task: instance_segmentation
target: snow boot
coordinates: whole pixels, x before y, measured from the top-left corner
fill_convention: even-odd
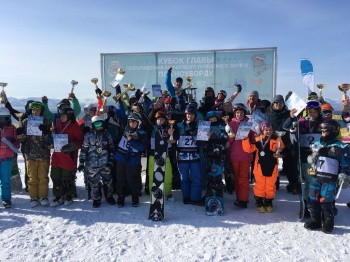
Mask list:
[[[125,201],[125,197],[123,195],[119,195],[117,201],[118,208],[120,208],[124,207]]]
[[[5,208],[11,208],[12,206],[12,202],[9,200],[3,200],[2,203]]]
[[[310,215],[311,219],[308,222],[304,223],[304,227],[307,229],[312,230],[321,228],[322,224],[321,215],[321,207],[319,202],[313,200],[309,200],[309,203],[308,203],[310,211]]]
[[[266,210],[264,205],[263,198],[261,197],[254,196],[254,197],[256,201],[256,204],[255,202],[258,211],[261,213],[265,213]]]
[[[237,199],[234,203],[234,205],[240,208],[243,208],[241,209],[247,208],[247,205],[248,201],[242,201]]]
[[[59,205],[61,205],[65,202],[64,201],[62,197],[55,197],[50,204],[51,207],[55,207]]]
[[[321,206],[323,218],[323,224],[321,229],[323,233],[329,234],[333,231],[334,227],[334,218],[333,207],[333,203],[322,203]]]
[[[190,204],[190,199],[188,198],[183,198],[183,204],[188,205],[186,204]]]
[[[39,205],[39,201],[38,198],[33,198],[32,200],[31,198],[30,205],[32,208],[39,206],[37,205]]]
[[[116,203],[116,202],[113,196],[109,196],[106,198],[106,202],[111,205],[115,205]]]
[[[273,199],[264,199],[264,205],[267,212],[270,213],[273,211],[273,205],[272,203]]]
[[[93,208],[99,208],[101,205],[101,200],[93,200]]]
[[[139,205],[139,197],[137,196],[133,196],[132,199],[132,206],[134,207],[138,207]]]

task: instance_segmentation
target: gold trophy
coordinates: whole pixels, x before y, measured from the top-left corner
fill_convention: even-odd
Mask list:
[[[188,101],[186,102],[191,102],[192,100],[196,100],[196,89],[198,88],[194,88],[192,82],[193,78],[191,76],[187,76],[186,78],[187,82],[187,88],[186,86],[185,91],[188,97]]]
[[[170,129],[174,130],[173,129],[173,125],[175,124],[176,120],[168,120],[170,127]],[[171,135],[168,141],[168,143],[175,143],[176,140],[174,140],[173,135]]]
[[[228,122],[229,116],[227,115],[225,116],[222,117],[222,118],[224,121],[226,125],[225,128],[226,133],[231,137],[234,137],[235,135],[233,132],[233,131],[230,126]]]
[[[320,148],[320,147],[316,146],[318,145],[312,144],[310,147],[312,151],[312,152],[307,158],[307,162],[312,166],[307,170],[309,175],[316,175],[316,164],[317,160],[318,152]]]
[[[92,78],[91,81],[95,86],[97,88],[98,88],[97,84],[98,80],[98,78]]]
[[[350,89],[350,84],[344,83],[346,84],[342,84],[338,85],[338,89],[343,92],[342,100],[343,106],[341,110],[344,111],[345,111],[349,112],[350,110],[349,100],[346,92]],[[344,104],[345,103],[347,104]]]
[[[7,99],[6,94],[4,89],[7,85],[7,83],[5,83],[1,82],[0,85],[2,87],[1,96],[1,104],[5,104],[7,101]]]
[[[327,85],[323,84],[317,84],[317,88],[319,89],[319,97],[323,97],[322,94],[322,89]]]
[[[281,148],[281,137],[285,135],[287,133],[284,131],[275,131],[275,132],[278,137],[277,151],[272,155],[276,158],[282,158],[283,156],[279,151]]]

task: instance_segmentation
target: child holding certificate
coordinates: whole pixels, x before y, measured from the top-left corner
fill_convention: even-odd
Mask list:
[[[240,125],[244,125],[250,119],[246,116],[247,112],[245,105],[241,103],[238,103],[233,106],[233,114],[234,116],[229,124],[232,132],[228,132],[228,141],[230,144],[229,152],[230,150],[230,160],[232,163],[234,173],[235,189],[237,198],[234,204],[238,207],[243,208],[247,208],[247,205],[249,197],[249,178],[248,176],[252,159],[252,153],[247,153],[243,150],[242,141],[239,137],[241,136],[239,129]],[[244,137],[248,137],[249,141],[252,142],[254,141],[254,133],[251,129]]]

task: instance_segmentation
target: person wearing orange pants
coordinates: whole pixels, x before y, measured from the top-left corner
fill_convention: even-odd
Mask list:
[[[279,153],[284,147],[283,141],[273,134],[272,125],[268,122],[262,122],[260,127],[262,135],[255,138],[255,144],[251,144],[248,139],[244,139],[242,143],[244,152],[251,153],[255,152],[255,158],[254,169],[255,179],[254,194],[258,211],[262,213],[266,211],[268,212],[272,212],[273,208],[272,200],[274,199],[276,190],[276,182],[278,175],[278,159],[275,154],[278,150]]]

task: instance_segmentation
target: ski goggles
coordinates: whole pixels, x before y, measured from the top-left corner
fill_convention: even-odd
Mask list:
[[[103,125],[103,121],[96,121],[93,123],[94,127],[102,127]]]
[[[311,108],[315,108],[316,109],[321,107],[320,104],[320,102],[315,100],[311,100],[313,101],[308,101],[306,107],[307,109]]]
[[[330,114],[328,115],[332,114],[332,110],[323,110],[322,113],[325,113],[323,114],[327,115]]]

